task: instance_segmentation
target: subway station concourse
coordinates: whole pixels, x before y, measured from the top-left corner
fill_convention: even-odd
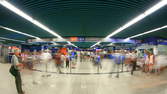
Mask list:
[[[0,0],[0,94],[167,94],[167,0]]]

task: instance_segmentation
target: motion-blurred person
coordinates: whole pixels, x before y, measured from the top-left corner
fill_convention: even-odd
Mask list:
[[[131,62],[131,55],[129,51],[128,50],[125,54],[125,65],[127,69],[127,71],[129,71]]]
[[[80,57],[80,51],[75,52],[77,53],[77,61],[79,61]]]
[[[151,55],[149,51],[148,50],[144,50],[145,56],[145,61],[144,68],[144,72],[149,72],[150,70],[150,55]]]
[[[88,63],[90,60],[91,52],[89,51],[87,51],[87,59],[86,59]]]
[[[70,55],[71,56],[71,60],[72,68],[75,68],[76,62],[77,64],[75,51],[72,51]]]
[[[61,54],[61,67],[64,68],[66,60],[66,58],[64,54]]]
[[[75,62],[77,62],[77,60],[78,56],[77,51],[74,51],[75,58]]]
[[[23,65],[19,62],[18,55],[17,53],[19,52],[16,50],[15,49],[14,54],[12,57],[11,61],[12,65],[10,69],[10,73],[15,77],[15,81],[18,94],[26,94],[23,92],[22,85],[22,81],[20,72],[22,68]]]
[[[37,63],[40,64],[41,58],[41,51],[37,52]]]
[[[93,63],[94,54],[91,50],[90,55],[90,61]]]
[[[152,51],[151,50],[149,57],[150,61],[149,59],[149,72],[152,73],[153,73],[153,69],[155,62],[155,57]]]
[[[61,53],[57,53],[55,56],[55,63],[59,73],[63,73],[61,71],[61,63],[62,65],[61,58]]]
[[[144,55],[143,59],[144,57],[143,62],[144,60],[143,69],[142,68],[143,72],[148,72],[148,65],[147,67],[149,60],[147,53],[148,53],[147,50],[144,50]]]
[[[23,68],[26,66],[28,54],[28,51],[23,51],[21,54],[21,62],[23,63],[24,67]]]
[[[121,71],[123,72],[125,60],[125,52],[126,51],[122,50],[120,52],[120,64],[122,65],[121,68],[122,66]]]
[[[98,68],[102,68],[101,60],[101,56],[97,53],[95,57],[95,62],[98,67]]]
[[[156,56],[155,60],[154,69],[155,69],[155,73],[158,75],[159,75],[163,68],[164,67],[166,67],[167,65],[166,61],[167,57],[164,55],[156,55],[155,58]]]
[[[146,59],[147,71],[151,73],[153,72],[153,67],[155,63],[155,58],[153,52],[149,51],[145,51],[147,55]]]
[[[35,63],[36,63],[38,57],[37,56],[37,52],[35,50],[32,54],[34,64]]]
[[[132,76],[135,70],[136,70],[137,60],[137,51],[133,51],[130,56],[131,56],[130,59],[131,57],[131,61],[132,67],[131,74]]]
[[[66,68],[69,68],[70,58],[70,56],[68,55],[66,55],[66,60],[65,58],[66,62]]]
[[[33,69],[33,57],[32,52],[28,52],[27,59],[26,64],[27,62],[26,66],[27,64],[28,69],[31,69],[29,70]]]
[[[42,61],[45,65],[45,70],[47,73],[48,69],[48,63],[50,63],[51,58],[52,60],[51,52],[50,54],[48,50],[44,50],[44,51],[41,55],[41,61],[42,59],[41,63]]]
[[[81,51],[80,54],[80,62],[83,62],[84,60],[84,51]]]
[[[113,55],[114,61],[112,69],[112,73],[113,72],[116,70],[117,74],[116,75],[117,78],[119,78],[119,73],[121,61],[120,58],[121,55],[119,51],[115,51],[115,53]]]

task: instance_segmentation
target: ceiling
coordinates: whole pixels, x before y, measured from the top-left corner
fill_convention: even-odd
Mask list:
[[[7,0],[11,3],[26,13],[50,28],[63,37],[71,37],[75,36],[82,37],[104,37],[120,27],[133,18],[137,16],[161,0]],[[54,36],[34,25],[23,18],[17,15],[0,5],[0,25],[4,26],[23,32],[42,38],[53,38]],[[167,5],[159,10],[141,21],[112,37],[117,38],[126,38],[130,36],[150,30],[167,24]],[[22,35],[11,32],[6,30],[0,29],[0,37],[11,38],[21,40],[26,40],[30,38]],[[156,37],[167,38],[167,29],[163,29],[163,30],[140,37],[142,39],[148,37]],[[93,42],[80,42],[75,44],[80,47],[87,47],[93,44]]]

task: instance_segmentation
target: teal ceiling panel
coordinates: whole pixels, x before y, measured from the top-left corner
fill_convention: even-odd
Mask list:
[[[147,9],[159,2],[161,0],[7,0],[11,3],[26,13],[50,28],[60,35],[64,37],[82,36],[83,37],[104,37],[111,33],[120,27],[133,18],[144,12]],[[8,27],[19,31],[43,38],[54,38],[54,36],[34,25],[23,18],[17,15],[0,5],[0,25]],[[112,37],[119,38],[125,38],[137,34],[156,28],[167,24],[167,8],[166,6],[132,26]],[[26,40],[30,37],[23,37],[20,35],[14,35],[6,31],[0,30],[0,36],[5,36],[7,37],[16,36],[11,38],[13,38]],[[155,37],[162,37],[167,38],[167,34],[165,29],[163,33],[153,34],[147,34],[149,35],[141,38],[150,37],[154,36]],[[78,43],[78,45],[86,45],[90,44],[84,43]]]

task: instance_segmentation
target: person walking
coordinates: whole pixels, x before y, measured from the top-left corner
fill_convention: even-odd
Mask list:
[[[10,69],[10,73],[15,77],[15,81],[16,87],[18,94],[26,94],[23,92],[22,85],[22,81],[20,72],[22,67],[22,65],[19,61],[18,56],[19,58],[18,53],[18,52],[19,51],[15,50],[13,56],[12,55],[11,61],[12,65]]]
[[[112,69],[112,72],[115,72],[116,69],[116,77],[119,78],[120,67],[121,61],[121,56],[120,51],[115,51],[114,55],[113,53],[114,61]]]
[[[69,68],[70,58],[70,56],[68,55],[66,55],[66,60],[65,58],[66,62],[66,68]]]
[[[137,51],[135,51],[131,53],[131,61],[132,67],[131,74],[132,76],[135,70],[136,70],[137,62]]]
[[[61,63],[62,65],[61,58],[61,53],[57,53],[55,56],[55,63],[59,73],[63,73],[61,71]]]
[[[155,63],[155,57],[152,51],[146,50],[145,53],[147,54],[145,62],[146,68],[145,67],[146,72],[151,73],[153,72],[153,68]]]

